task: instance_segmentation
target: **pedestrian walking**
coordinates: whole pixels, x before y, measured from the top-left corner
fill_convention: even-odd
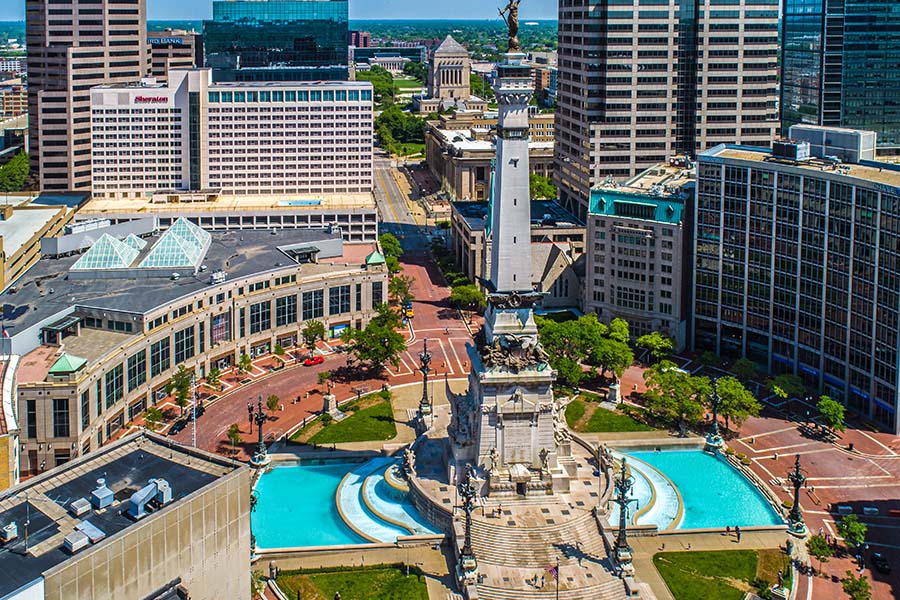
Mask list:
[[[544,587],[545,583],[545,577],[543,576],[541,576],[540,585],[541,589]]]
[[[738,543],[740,543],[741,539],[741,531],[739,527],[740,526],[735,526],[735,535],[736,533]]]
[[[731,526],[727,526],[726,529],[726,533],[730,538],[731,532]]]

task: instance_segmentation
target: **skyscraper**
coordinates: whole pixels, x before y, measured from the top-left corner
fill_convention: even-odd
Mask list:
[[[91,181],[90,114],[90,87],[105,83],[121,84],[137,81],[150,71],[150,57],[146,40],[146,0],[107,0],[102,5],[93,0],[26,0],[26,30],[28,53],[28,92],[31,166],[43,190],[89,190]]]
[[[204,65],[213,68],[215,81],[290,81],[345,80],[349,79],[348,62],[348,0],[215,0],[213,4],[213,20],[204,21],[203,34],[205,58]]]
[[[879,146],[900,150],[900,64],[900,4],[894,0],[785,0],[783,10],[782,54],[783,58],[781,99],[783,132],[796,122],[876,131]]]
[[[674,2],[619,0],[601,3],[591,0],[559,0],[559,45],[556,138],[556,166],[561,204],[583,219],[590,205],[590,189],[606,178],[629,178],[677,153],[693,154],[723,142],[767,146],[777,130],[776,97],[776,59],[778,44],[778,0],[756,0],[744,3],[724,0],[681,0]]]

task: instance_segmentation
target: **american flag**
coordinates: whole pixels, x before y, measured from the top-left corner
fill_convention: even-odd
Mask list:
[[[551,576],[554,580],[558,579],[558,574],[557,567],[552,565],[546,568],[547,571]]]

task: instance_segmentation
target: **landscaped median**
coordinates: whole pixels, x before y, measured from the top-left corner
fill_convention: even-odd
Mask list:
[[[582,393],[567,404],[565,416],[569,428],[577,432],[585,433],[604,432],[637,432],[654,431],[654,428],[636,419],[620,409],[609,410],[601,406],[599,397],[589,393]],[[629,410],[641,410],[630,407]]]
[[[785,587],[790,588],[791,569],[788,557],[778,548],[757,550],[664,552],[654,555],[653,562],[675,600],[697,600],[706,598],[720,600],[742,600],[747,592],[752,592],[764,598],[771,597],[770,589],[778,580],[778,572],[782,571]]]
[[[371,441],[385,441],[395,438],[397,434],[391,401],[391,391],[383,390],[343,404],[340,409],[348,417],[336,422],[332,416],[328,413],[319,416],[292,435],[290,441],[299,443],[317,445],[352,442]]]
[[[335,567],[320,569],[281,571],[276,580],[277,585],[288,598],[320,598],[331,599],[339,592],[343,600],[360,600],[370,598],[377,598],[387,600],[428,600],[428,593],[424,575],[421,569],[398,564],[351,568]]]

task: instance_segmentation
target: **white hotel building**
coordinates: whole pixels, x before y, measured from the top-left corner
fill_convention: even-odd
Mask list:
[[[372,88],[369,82],[277,82],[213,83],[210,69],[171,70],[165,84],[148,78],[139,85],[107,85],[91,89],[92,187],[94,198],[118,199],[135,198],[165,202],[197,194],[197,201],[220,195],[304,195],[372,193],[373,112]]]

